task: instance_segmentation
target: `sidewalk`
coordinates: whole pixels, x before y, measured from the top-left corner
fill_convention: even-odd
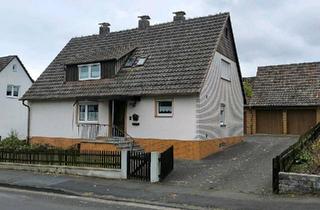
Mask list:
[[[166,184],[153,184],[144,182],[127,180],[112,180],[67,176],[58,176],[46,174],[40,174],[24,171],[0,170],[0,186],[22,188],[27,188],[42,191],[47,191],[70,194],[89,196],[117,200],[127,200],[144,203],[162,203],[163,205],[174,206],[176,205],[180,207],[193,209],[206,208],[242,209],[319,209],[320,201],[319,197],[294,197],[271,195],[266,196],[260,195],[241,193],[236,193],[224,191],[204,190],[199,188],[183,186],[178,186]]]

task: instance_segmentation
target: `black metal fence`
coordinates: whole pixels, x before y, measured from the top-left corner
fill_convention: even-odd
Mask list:
[[[320,134],[320,123],[317,124],[317,125],[308,131],[304,134],[300,136],[299,140],[273,159],[272,163],[273,169],[273,177],[272,184],[274,194],[279,192],[279,172],[285,172],[289,171],[291,167],[297,158],[297,157],[301,150],[310,145],[316,140],[319,138]]]
[[[117,151],[85,151],[81,152],[77,151],[60,150],[36,151],[12,151],[8,150],[0,149],[0,162],[20,163],[27,164],[55,165],[73,166],[84,167],[112,168],[119,169],[121,168],[121,152]]]
[[[137,152],[132,151],[128,151],[127,158],[127,178],[130,179],[137,179],[145,181],[150,181],[150,177],[151,173],[150,169],[151,165],[151,153]]]
[[[174,156],[173,152],[174,150],[172,145],[170,148],[169,148],[165,151],[161,153],[160,160],[161,167],[160,176],[160,181],[161,181],[173,170],[174,166]]]

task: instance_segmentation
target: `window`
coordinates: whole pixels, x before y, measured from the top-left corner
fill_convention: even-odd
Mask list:
[[[96,79],[100,79],[101,77],[101,68],[99,63],[95,63],[97,64],[92,64],[78,65],[79,73],[79,80],[85,80]]]
[[[220,123],[220,127],[225,127],[226,126],[225,117],[225,104],[222,103],[220,106],[220,114],[219,119]]]
[[[98,104],[80,104],[79,107],[79,122],[98,122]]]
[[[146,58],[138,58],[136,62],[136,66],[139,66],[144,65],[144,64],[146,60]]]
[[[160,116],[168,117],[172,117],[173,115],[173,104],[172,100],[157,100],[156,103],[156,116],[162,117]]]
[[[13,72],[17,72],[16,65],[14,63],[12,67]]]
[[[231,81],[231,64],[228,62],[222,59],[221,60],[221,78],[227,80],[227,81]]]
[[[18,97],[19,95],[19,88],[20,88],[19,86],[11,85],[7,85],[7,90],[6,95],[9,97]]]
[[[144,64],[147,59],[146,57],[130,57],[125,64],[125,67],[131,67],[140,66],[144,65]]]

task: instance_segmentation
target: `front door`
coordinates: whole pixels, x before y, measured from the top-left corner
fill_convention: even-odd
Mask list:
[[[124,136],[125,128],[125,123],[126,105],[126,101],[118,100],[113,100],[110,105],[111,109],[111,124],[113,125],[112,134],[114,136]]]

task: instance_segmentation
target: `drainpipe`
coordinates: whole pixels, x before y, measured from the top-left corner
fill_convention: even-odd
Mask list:
[[[26,108],[27,106],[28,111],[27,124],[27,137],[26,141],[27,139],[27,144],[31,143],[30,142],[30,106],[26,104],[25,103],[26,100],[23,100],[22,103]]]

